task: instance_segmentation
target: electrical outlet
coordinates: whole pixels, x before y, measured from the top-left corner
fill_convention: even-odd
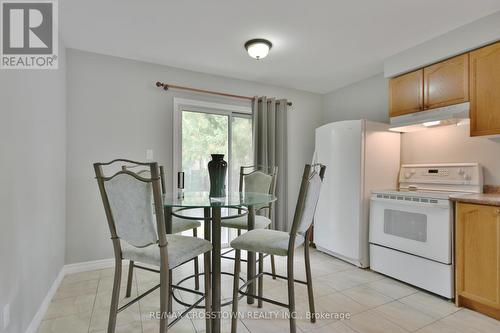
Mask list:
[[[6,304],[3,309],[3,329],[5,329],[9,326],[10,322],[10,304]]]
[[[149,161],[153,161],[154,157],[154,153],[153,149],[147,149],[146,152],[146,160]]]

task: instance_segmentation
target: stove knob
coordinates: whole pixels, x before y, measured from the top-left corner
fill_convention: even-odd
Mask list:
[[[404,177],[407,179],[411,178],[415,173],[415,170],[411,169],[413,170],[409,170],[405,172]]]
[[[465,172],[464,168],[459,168],[458,173],[460,175],[464,175],[465,173]]]

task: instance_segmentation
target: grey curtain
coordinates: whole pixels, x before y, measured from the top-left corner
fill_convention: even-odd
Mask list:
[[[278,172],[276,194],[278,199],[275,205],[273,223],[273,229],[277,230],[288,231],[290,227],[287,214],[287,117],[287,100],[263,97],[255,97],[252,102],[253,110],[254,150],[254,154],[255,164],[266,166],[278,166]]]

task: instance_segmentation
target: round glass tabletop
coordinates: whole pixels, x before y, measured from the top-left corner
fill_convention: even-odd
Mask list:
[[[166,194],[163,201],[165,207],[194,207],[199,208],[218,207],[235,208],[243,206],[248,206],[261,205],[273,202],[277,199],[275,196],[269,194],[246,192],[230,192],[224,197],[217,197],[219,198],[210,197],[208,192],[184,192],[182,197],[180,197],[176,194]]]

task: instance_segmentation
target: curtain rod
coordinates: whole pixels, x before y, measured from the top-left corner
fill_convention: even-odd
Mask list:
[[[157,88],[158,87],[163,87],[164,90],[174,89],[191,91],[201,93],[203,93],[228,97],[241,99],[252,100],[255,98],[253,97],[245,96],[232,94],[213,91],[195,88],[181,86],[170,84],[165,83],[158,81],[156,83]],[[287,105],[290,106],[293,104],[291,102],[287,102]]]

